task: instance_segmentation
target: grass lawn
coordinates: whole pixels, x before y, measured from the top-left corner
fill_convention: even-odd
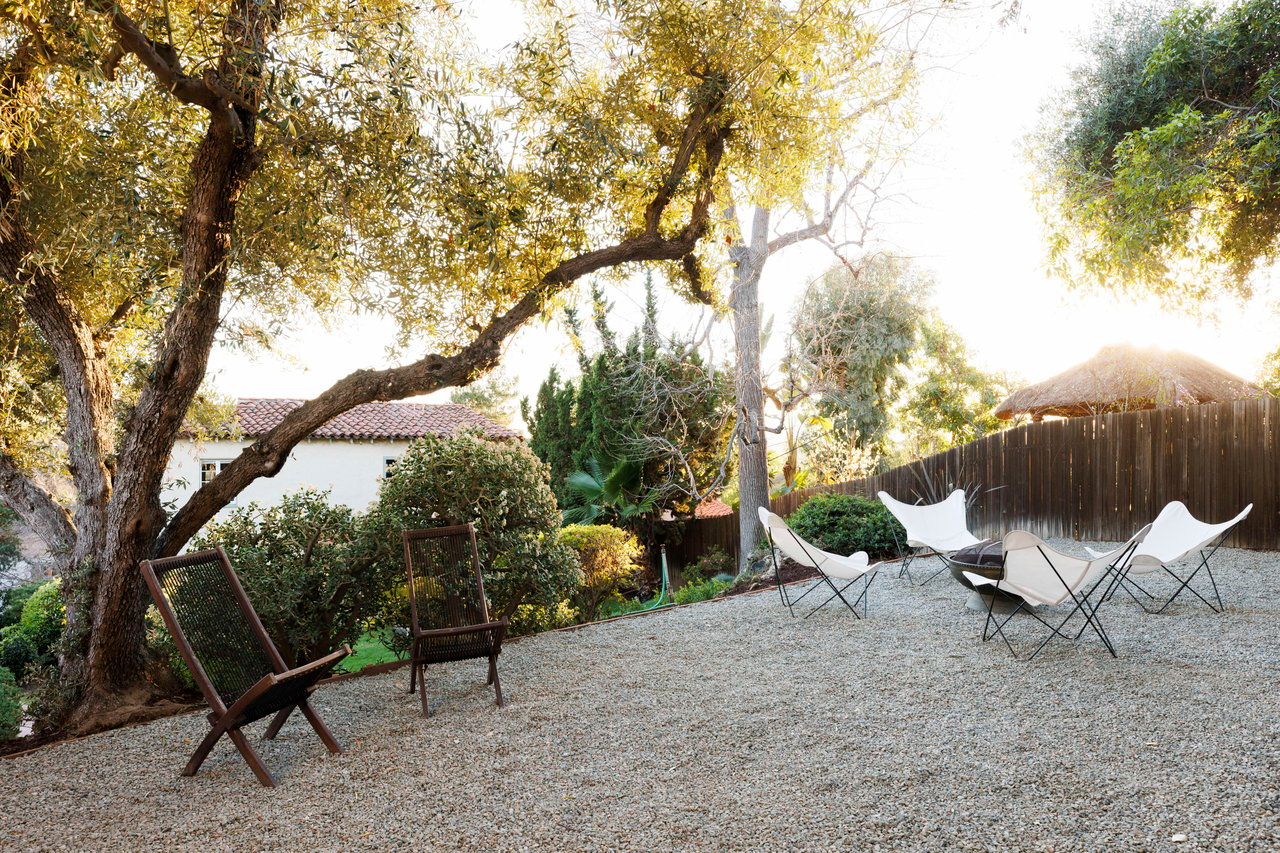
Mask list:
[[[363,634],[353,645],[353,653],[343,660],[339,667],[340,671],[355,672],[372,665],[394,661],[400,659],[383,641],[384,631],[374,631]]]

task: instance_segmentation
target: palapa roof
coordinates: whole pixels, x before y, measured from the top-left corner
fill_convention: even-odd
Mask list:
[[[374,402],[357,406],[334,418],[313,432],[310,438],[336,440],[412,440],[429,435],[450,436],[467,426],[479,427],[489,439],[521,438],[519,433],[495,422],[464,405]],[[236,415],[244,438],[257,438],[278,425],[289,412],[302,405],[305,400],[267,398],[237,400]]]
[[[1123,344],[1103,347],[1092,359],[1048,379],[1017,391],[997,407],[995,414],[1002,419],[1010,419],[1019,414],[1030,413],[1035,421],[1048,416],[1074,417],[1094,414],[1226,401],[1263,396],[1265,392],[1257,386],[1205,360],[1181,351],[1139,347]]]

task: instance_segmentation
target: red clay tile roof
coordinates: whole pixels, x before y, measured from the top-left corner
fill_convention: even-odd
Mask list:
[[[375,402],[358,406],[336,417],[313,432],[311,438],[341,440],[411,440],[428,435],[445,436],[454,434],[464,426],[479,426],[488,438],[497,439],[521,438],[520,433],[496,423],[464,405]],[[282,421],[285,415],[302,404],[303,399],[242,399],[237,402],[237,416],[244,438],[260,437]]]
[[[696,506],[694,514],[695,518],[710,518],[727,516],[733,513],[732,507],[717,499],[710,498],[703,501]]]

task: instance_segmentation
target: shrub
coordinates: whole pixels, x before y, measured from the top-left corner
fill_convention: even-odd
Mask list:
[[[61,593],[59,579],[51,579],[46,581],[32,594],[24,605],[18,626],[35,648],[38,656],[43,656],[50,652],[61,637],[65,624],[65,606]]]
[[[873,558],[897,553],[900,543],[905,543],[905,531],[881,503],[850,495],[824,493],[812,497],[793,512],[786,521],[797,534],[826,550],[845,555],[858,551],[865,551]]]
[[[51,663],[52,651],[61,637],[65,623],[65,608],[57,578],[30,583],[9,592],[17,594],[7,603],[15,604],[20,600],[22,604],[17,620],[0,630],[0,666],[22,677],[32,665]]]
[[[20,693],[17,687],[13,672],[0,665],[0,742],[11,740],[18,734],[22,718],[22,710],[20,702]]]
[[[0,629],[0,666],[14,673],[23,674],[30,664],[34,663],[37,657],[37,650],[17,624]]]
[[[328,492],[304,489],[284,497],[276,506],[263,508],[255,503],[234,512],[224,521],[213,524],[196,547],[224,547],[261,619],[289,665],[300,665],[332,651],[343,643],[352,643],[365,631],[368,621],[382,610],[402,571],[397,564],[375,559],[361,523],[349,508],[328,503]]]
[[[732,581],[722,581],[712,578],[695,583],[687,584],[675,592],[673,599],[676,604],[686,604],[711,599],[719,593],[732,585]]]
[[[601,605],[608,600],[621,598],[622,589],[635,585],[637,575],[641,568],[638,562],[643,552],[638,540],[632,533],[609,525],[571,525],[561,529],[558,535],[561,542],[571,548],[578,557],[583,577],[581,586],[574,592],[572,600],[583,621],[594,621],[599,615]]]
[[[377,559],[402,574],[401,532],[406,529],[426,528],[474,522],[486,591],[494,618],[512,618],[522,603],[553,613],[582,579],[574,552],[559,540],[560,514],[549,484],[548,468],[520,442],[491,442],[469,430],[452,437],[429,437],[413,442],[397,462],[393,474],[383,482],[378,501],[370,514],[369,524],[377,549]],[[538,626],[525,622],[512,624],[512,634]],[[393,624],[405,624],[408,615],[395,614]]]
[[[20,619],[24,606],[37,589],[48,583],[48,580],[33,580],[0,592],[0,628],[16,624]]]
[[[722,549],[713,546],[695,561],[684,566],[681,570],[681,574],[687,584],[700,583],[721,574],[736,574],[736,564],[732,557]]]

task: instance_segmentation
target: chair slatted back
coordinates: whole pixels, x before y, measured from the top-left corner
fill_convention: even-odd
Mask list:
[[[210,704],[216,707],[215,697],[226,709],[265,675],[285,671],[284,663],[252,607],[223,549],[217,548],[180,556],[143,562],[142,569],[159,611],[191,672]]]
[[[405,558],[412,622],[420,631],[482,624],[490,622],[473,523],[461,525],[404,532]]]

